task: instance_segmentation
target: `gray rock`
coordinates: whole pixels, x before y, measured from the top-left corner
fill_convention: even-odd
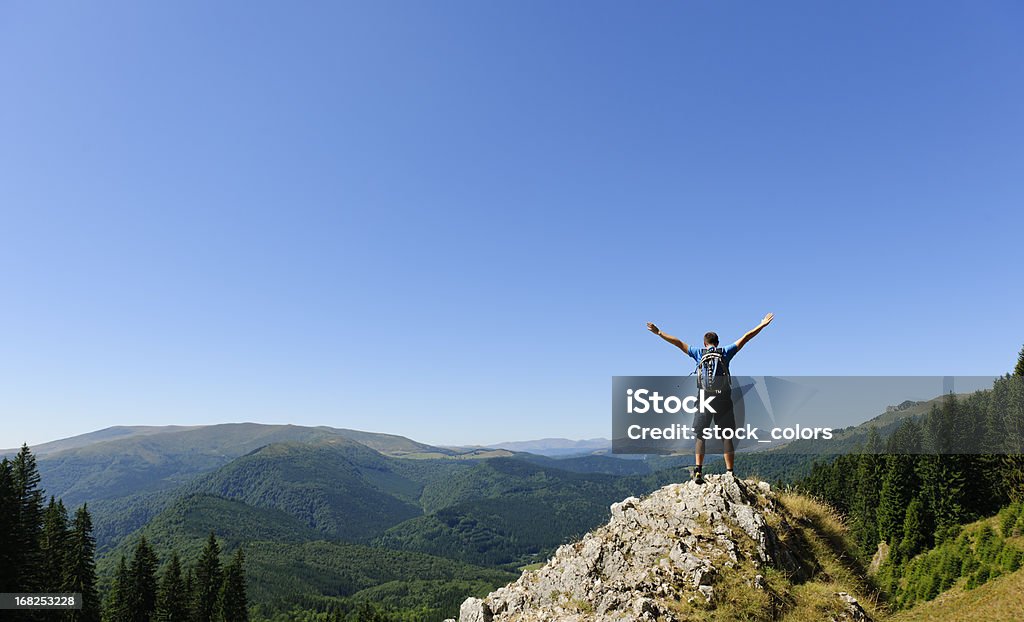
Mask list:
[[[766,515],[775,512],[776,522],[788,529],[784,516],[777,513],[773,494],[769,485],[711,474],[703,486],[690,482],[665,486],[643,499],[632,497],[611,505],[609,522],[575,542],[561,546],[543,568],[526,572],[516,581],[489,594],[485,599],[466,599],[460,610],[459,622],[619,622],[643,620],[673,620],[671,603],[686,602],[714,604],[716,581],[720,574],[734,571],[738,565],[771,566],[790,571],[801,566],[769,526]],[[762,574],[751,580],[753,589],[768,589]],[[849,617],[852,622],[869,622],[865,619]]]
[[[714,588],[709,585],[702,585],[698,587],[698,591],[705,597],[707,603],[711,603],[713,599],[714,595]]]
[[[459,622],[492,622],[492,613],[490,607],[482,600],[478,598],[469,598],[460,606]]]
[[[871,618],[859,603],[855,597],[845,592],[840,592],[835,595],[840,598],[844,603],[846,608],[843,616],[838,620],[853,622],[874,622]]]

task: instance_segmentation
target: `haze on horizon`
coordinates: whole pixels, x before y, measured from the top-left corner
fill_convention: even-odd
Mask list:
[[[4,286],[0,448],[39,443],[117,425],[186,425],[241,421],[332,426],[398,434],[434,444],[486,444],[537,437],[608,437],[610,376],[689,374],[691,363],[644,330],[647,320],[694,343],[709,329],[732,341],[771,310],[778,319],[736,358],[734,373],[749,375],[998,375],[1011,369],[1024,339],[1020,282],[1024,147],[1024,41],[1018,35],[1024,7],[1014,2],[942,5],[923,2],[750,6],[593,3],[399,3],[304,7],[264,4],[179,2],[174,4],[12,5],[2,8],[0,84],[0,257]]]

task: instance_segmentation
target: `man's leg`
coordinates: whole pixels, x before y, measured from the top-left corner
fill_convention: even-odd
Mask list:
[[[694,475],[693,479],[699,484],[703,483],[702,468],[705,451],[705,442],[703,438],[703,432],[710,422],[710,418],[705,414],[701,413],[694,414],[693,426],[695,438],[695,462]]]
[[[720,412],[716,417],[716,422],[720,428],[732,430],[731,431],[734,436],[736,432],[736,425],[733,401],[728,391],[725,395],[727,399],[720,403],[722,407]],[[735,451],[734,450],[734,442],[732,438],[724,439],[723,446],[724,459],[727,473],[732,475],[733,471]]]

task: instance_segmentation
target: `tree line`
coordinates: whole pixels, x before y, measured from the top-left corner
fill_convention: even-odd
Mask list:
[[[34,456],[25,444],[13,460],[3,459],[0,463],[0,578],[0,593],[82,593],[82,608],[77,610],[45,611],[6,611],[10,619],[35,620],[39,619],[100,622],[100,610],[95,567],[95,545],[91,515],[84,503],[71,518],[63,502],[51,496],[47,504]]]
[[[141,537],[129,561],[122,555],[104,607],[103,622],[249,622],[244,552],[239,547],[228,563],[222,563],[220,547],[212,531],[203,550],[194,566],[185,569],[177,552],[173,550],[159,578],[157,571],[161,561],[145,537]]]

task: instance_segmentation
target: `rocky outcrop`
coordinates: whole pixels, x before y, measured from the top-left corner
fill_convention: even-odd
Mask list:
[[[860,604],[855,597],[845,592],[840,592],[835,595],[845,604],[845,610],[838,615],[832,618],[832,622],[873,622],[868,614]]]
[[[737,591],[760,593],[763,601],[774,607],[777,598],[763,575],[768,568],[780,570],[788,577],[806,576],[814,566],[795,548],[783,542],[794,532],[767,484],[722,476],[709,476],[703,486],[692,482],[669,485],[642,499],[631,497],[612,505],[610,522],[573,543],[561,546],[543,568],[525,572],[518,580],[481,599],[471,598],[462,603],[459,622],[662,621],[684,620],[688,611],[715,609],[718,599],[735,597]],[[843,599],[841,610],[850,612],[850,619],[865,622],[871,618],[855,618],[849,602]]]

